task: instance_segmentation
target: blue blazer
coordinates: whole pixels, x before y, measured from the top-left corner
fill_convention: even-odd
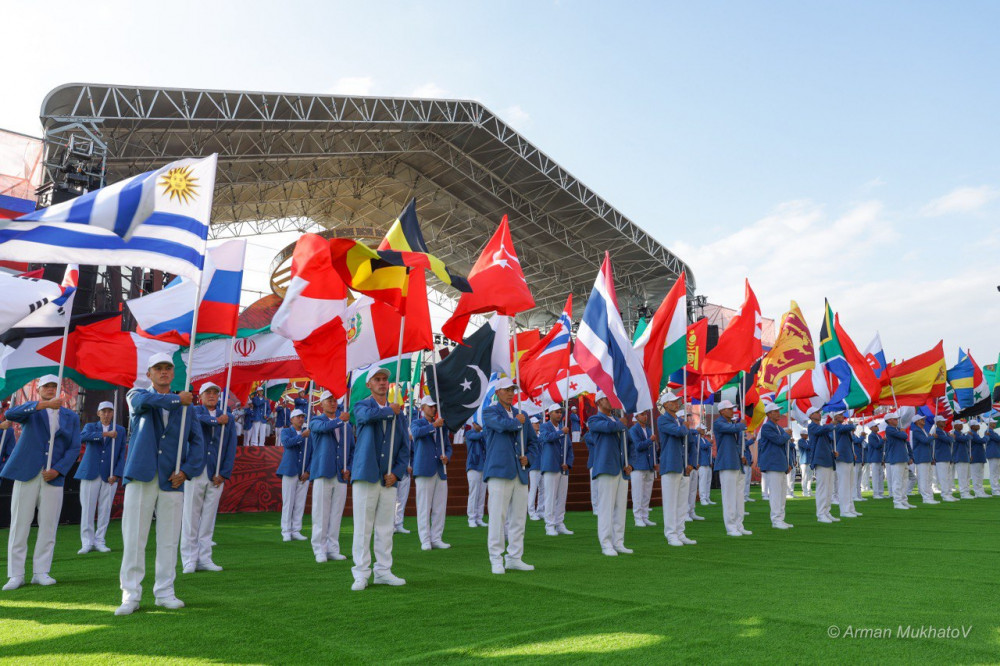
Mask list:
[[[986,456],[988,459],[993,458],[1000,458],[1000,435],[999,435],[991,429],[987,429],[986,434],[987,443],[986,446]]]
[[[114,426],[117,435],[114,439],[114,458],[112,462],[112,439],[103,436],[103,425],[99,422],[85,424],[81,432],[81,440],[85,447],[85,452],[74,476],[77,480],[93,480],[99,477],[106,483],[111,475],[121,478],[124,469],[125,451],[127,446],[126,429],[120,425]]]
[[[162,491],[183,492],[183,484],[174,490],[168,479],[174,472],[177,454],[177,444],[181,434],[182,407],[178,395],[173,393],[160,394],[151,389],[132,388],[126,396],[130,408],[132,429],[123,477],[125,484],[133,481],[148,482],[157,478]],[[195,478],[204,467],[204,445],[202,437],[202,429],[193,412],[193,407],[189,407],[183,437],[181,469],[188,478]],[[161,410],[168,410],[168,422],[164,428]]]
[[[854,455],[855,464],[860,464],[863,462],[864,454],[864,438],[856,434],[856,429],[852,432],[852,436]]]
[[[395,416],[390,405],[380,406],[372,396],[356,403],[352,407],[352,415],[356,424],[356,444],[351,470],[352,483],[360,481],[385,485],[384,476],[391,472],[398,480],[405,477],[410,460],[408,424],[405,412],[401,410],[399,415]],[[393,431],[392,422],[396,418],[395,439],[391,439]],[[392,458],[390,461],[390,447],[392,451]]]
[[[305,435],[308,431],[296,432],[293,427],[287,427],[281,431],[281,443],[284,449],[282,458],[276,471],[276,476],[290,476],[299,477],[304,469],[309,472],[313,449],[312,443],[308,441]],[[303,468],[303,455],[305,455],[305,464]]]
[[[866,450],[869,463],[877,463],[882,464],[884,460],[884,443],[882,437],[875,431],[869,433],[867,440],[867,445]]]
[[[744,452],[743,454],[747,461],[747,466],[752,467],[754,463],[754,453],[751,447],[755,441],[755,438],[753,436],[744,439]]]
[[[699,466],[712,466],[712,443],[707,438],[701,437],[700,439],[699,454],[699,458],[698,460]]]
[[[812,445],[809,439],[805,437],[800,437],[797,444],[800,464],[809,464],[811,459]]]
[[[205,406],[199,405],[194,408],[194,412],[202,428],[202,436],[205,446],[204,467],[210,480],[214,477],[220,449],[219,438],[223,428],[218,422],[217,417],[210,414]],[[228,480],[232,475],[236,451],[236,432],[233,414],[227,409],[229,420],[225,427],[225,441],[222,447],[222,460],[218,475]]]
[[[452,455],[452,445],[449,440],[447,428],[443,426],[436,429],[424,416],[419,416],[410,423],[409,429],[413,442],[413,457],[411,465],[414,477],[430,477],[436,475],[442,479],[447,479],[444,462],[440,460],[442,444],[444,444],[444,455],[450,459]]]
[[[930,463],[932,460],[931,439],[925,430],[914,425],[910,429],[912,437],[912,456],[914,464]]]
[[[887,464],[909,463],[910,458],[908,447],[908,438],[907,433],[894,426],[886,424],[885,433],[885,460]]]
[[[776,424],[770,421],[765,421],[758,436],[758,467],[762,472],[773,471],[786,472],[789,462],[786,449],[790,436]]]
[[[36,410],[38,401],[29,401],[7,410],[5,418],[10,421],[22,424],[22,432],[0,475],[0,477],[25,482],[34,478],[43,471],[46,465],[50,438],[49,417],[46,410]],[[59,473],[49,484],[53,486],[64,486],[65,478],[80,452],[81,436],[79,417],[76,413],[65,407],[59,409],[59,426],[53,445],[52,468]]]
[[[308,398],[294,397],[294,408],[301,410],[304,414],[308,414],[309,408],[309,402]]]
[[[952,450],[954,441],[951,435],[941,427],[936,427],[934,439],[932,446],[932,453],[934,457],[934,462],[950,463],[952,458]]]
[[[485,460],[485,440],[483,432],[473,429],[469,429],[465,436],[465,440],[467,451],[466,471],[483,471]]]
[[[484,430],[486,445],[486,459],[483,472],[484,480],[491,478],[516,479],[526,486],[529,482],[529,475],[527,469],[523,469],[519,462],[521,451],[521,432],[525,437],[525,457],[531,448],[538,447],[538,440],[533,428],[528,420],[523,424],[508,414],[498,402],[483,410]],[[512,407],[513,416],[521,413],[516,407]]]
[[[987,459],[985,449],[986,441],[982,436],[977,433],[970,433],[971,451],[970,449],[972,463],[985,463]]]
[[[252,397],[250,400],[253,412],[253,420],[256,422],[263,422],[267,420],[270,412],[269,406],[269,402],[266,398],[258,397]]]
[[[630,476],[624,473],[627,440],[625,436],[626,427],[624,423],[617,419],[598,413],[589,418],[587,422],[588,430],[591,434],[594,451],[594,461],[591,471],[591,477],[595,478],[603,474],[620,475],[627,480]]]
[[[9,427],[8,429],[0,431],[0,470],[8,459],[16,445],[17,439],[13,427]]]
[[[833,432],[834,428],[833,424],[821,425],[810,421],[807,427],[808,435],[809,439],[812,443],[812,448],[811,465],[814,470],[817,467],[834,467],[835,460],[833,456]]]
[[[833,427],[835,435],[837,454],[838,452],[837,462],[845,463],[852,463],[856,462],[854,456],[853,432],[856,427],[846,422],[838,425],[834,423]]]
[[[713,428],[716,438],[716,453],[715,470],[742,470],[742,451],[740,443],[741,435],[746,429],[745,423],[732,421],[720,415],[713,423]]]
[[[319,478],[335,478],[339,483],[347,484],[342,475],[343,470],[350,470],[353,462],[355,443],[353,426],[349,422],[345,423],[339,418],[329,418],[324,413],[312,417],[309,427],[312,450],[309,471],[311,480]]]
[[[291,410],[286,406],[277,406],[275,409],[275,429],[278,430],[291,425],[290,418]]]
[[[968,434],[956,432],[953,436],[954,442],[952,449],[952,462],[957,463],[970,463],[971,453],[970,449],[971,445],[971,440]]]
[[[637,422],[628,430],[629,446],[629,462],[636,471],[647,471],[654,470],[657,462],[656,455],[656,443],[651,438],[653,431],[652,426],[643,427]]]
[[[661,444],[661,455],[660,466],[661,474],[674,473],[684,473],[685,469],[684,451],[689,431],[685,424],[681,422],[669,412],[665,412],[657,418],[657,427]]]
[[[541,425],[538,435],[539,447],[541,449],[540,468],[543,473],[564,473],[561,467],[565,453],[565,464],[571,469],[574,461],[573,445],[571,440],[572,435],[560,432],[565,421],[561,422],[558,428],[548,420]]]

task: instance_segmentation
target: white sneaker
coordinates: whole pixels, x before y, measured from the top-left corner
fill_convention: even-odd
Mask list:
[[[85,545],[76,553],[79,555],[83,555],[88,553],[92,551],[94,548],[93,546]]]
[[[903,504],[895,503],[894,504],[893,508],[895,509],[904,510],[908,509],[909,507]]]
[[[361,591],[366,589],[367,585],[367,580],[355,580],[351,587],[351,591]]]
[[[612,549],[608,549],[602,548],[602,555],[609,556],[618,556],[618,552],[616,550]]]
[[[155,600],[155,605],[161,607],[172,610],[177,610],[185,607],[184,602],[174,596]]]
[[[478,524],[474,521],[468,521],[468,525],[470,528],[474,528],[478,527]]]
[[[558,534],[555,527],[550,526],[546,526],[545,531],[546,535],[551,536],[557,536]]]
[[[421,546],[421,550],[426,551],[430,551],[432,548],[431,544],[426,543],[422,543]]]
[[[326,555],[325,554],[315,555],[315,561],[318,563],[324,563],[328,561],[328,559]]]
[[[936,500],[930,499],[932,500],[926,500],[925,499],[924,504],[939,504],[940,502]]]
[[[833,514],[828,514],[827,517],[828,518],[833,522],[840,522],[840,518],[838,518],[831,515]]]
[[[432,543],[432,547],[438,549],[450,549],[451,545],[442,541],[437,541]]]
[[[742,535],[751,535],[754,533],[753,532],[742,527],[741,526],[740,531]]]
[[[346,560],[346,556],[340,553],[333,553],[327,552],[327,560],[340,561]]]
[[[394,529],[394,533],[405,534],[409,534],[412,532],[404,527],[401,526]]]
[[[716,505],[717,503],[713,501],[709,500],[708,503],[710,505]]]
[[[45,573],[33,575],[31,583],[43,586],[48,586],[55,585],[57,581],[48,574]]]
[[[638,528],[646,527],[646,523],[640,520],[635,521],[635,527],[640,527]]]
[[[757,499],[751,498],[745,498],[744,502],[755,502],[756,500]]]
[[[566,525],[561,524],[556,527],[557,534],[568,535],[572,535],[575,533],[564,526]]]
[[[739,537],[743,535],[742,534],[741,532],[733,531],[728,531],[726,532],[727,536],[735,537]]]
[[[697,541],[689,538],[684,535],[680,535],[680,541],[685,545],[696,545]]]
[[[695,521],[702,521],[706,519],[702,516],[695,514],[690,517]]]
[[[658,524],[654,522],[649,520],[650,519],[644,519],[645,525],[648,526],[655,526]]]
[[[522,560],[514,560],[508,559],[505,564],[507,570],[532,571],[536,568],[534,566],[523,562]]]
[[[196,570],[196,566],[192,564],[188,564],[190,565],[184,565],[182,569],[182,574],[190,574],[195,572]]]
[[[616,546],[615,551],[620,554],[632,554],[634,553],[633,549],[628,548],[622,545],[623,546]]]
[[[676,539],[672,539],[668,538],[667,541],[669,546],[679,547],[684,545],[680,540]]]
[[[491,569],[492,573],[496,575],[500,575],[505,574],[506,570],[504,567],[502,562],[496,561],[491,561]]]
[[[530,520],[535,521],[537,521],[541,519],[541,516],[540,516],[536,514],[535,515],[531,515],[529,516]]]
[[[301,541],[305,541],[309,539],[297,531],[296,533],[291,534],[291,538],[294,540]]]
[[[832,524],[834,521],[824,516],[817,519],[820,523]]]
[[[788,529],[792,526],[786,523],[782,522],[772,523],[772,527],[777,529],[781,529],[783,530]]]
[[[11,577],[6,584],[2,588],[3,591],[9,591],[17,589],[23,586],[25,582],[24,576],[17,576],[15,577]]]
[[[284,542],[288,542],[292,541],[292,539],[290,535],[283,535],[282,540]]]
[[[139,607],[139,602],[124,602],[114,611],[114,615],[119,616],[123,616],[130,615],[136,611]]]
[[[488,524],[485,522],[481,520],[477,520],[476,522],[477,526],[482,527],[488,527]]]
[[[211,547],[216,547],[217,545],[217,544],[214,540],[210,542]]]
[[[405,580],[391,573],[387,573],[389,574],[377,575],[374,578],[373,583],[377,585],[402,586],[406,584]]]
[[[104,553],[111,552],[111,549],[104,544],[96,544],[93,548],[99,552]]]

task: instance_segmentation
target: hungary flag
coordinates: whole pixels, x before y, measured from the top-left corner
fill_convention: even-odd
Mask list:
[[[831,411],[862,408],[879,398],[881,385],[872,368],[840,325],[838,316],[834,315],[827,300],[825,308],[825,315],[820,334],[820,362],[831,379],[832,387],[832,394],[828,402],[823,406],[824,411]]]
[[[649,323],[641,329],[637,329],[633,347],[643,357],[643,366],[649,386],[650,394],[655,398],[666,385],[671,373],[682,368],[687,362],[686,336],[687,324],[686,283],[685,274],[682,272],[675,284],[663,301]]]

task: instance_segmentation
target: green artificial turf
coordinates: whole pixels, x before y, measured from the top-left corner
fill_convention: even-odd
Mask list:
[[[278,514],[222,515],[217,523],[215,559],[226,571],[178,576],[177,593],[189,606],[179,612],[153,609],[151,542],[143,608],[131,617],[116,617],[121,543],[120,525],[116,520],[108,534],[113,553],[76,556],[79,540],[76,526],[61,526],[52,573],[59,585],[0,593],[0,658],[14,662],[122,662],[307,663],[528,662],[577,663],[756,662],[987,663],[1000,659],[997,567],[999,497],[894,512],[890,500],[860,502],[863,517],[830,525],[817,524],[813,499],[789,500],[787,518],[794,530],[771,529],[766,502],[751,503],[745,525],[754,535],[738,538],[724,536],[720,505],[697,509],[707,520],[688,524],[687,535],[698,540],[698,546],[668,548],[662,534],[662,510],[655,510],[656,528],[634,528],[630,512],[625,542],[636,554],[613,558],[601,556],[591,513],[569,514],[566,521],[575,536],[547,537],[540,522],[528,522],[524,557],[537,571],[491,575],[486,550],[486,528],[469,529],[463,517],[449,517],[445,535],[451,550],[421,552],[413,518],[406,518],[411,535],[395,535],[393,572],[407,579],[405,588],[375,587],[352,593],[349,561],[316,564],[308,542],[281,542]],[[897,637],[900,625],[916,632],[953,627],[957,638]],[[340,538],[343,552],[350,553],[351,521],[346,517]],[[842,637],[827,637],[833,625]],[[889,629],[887,638],[870,635]],[[869,635],[850,637],[850,629]]]

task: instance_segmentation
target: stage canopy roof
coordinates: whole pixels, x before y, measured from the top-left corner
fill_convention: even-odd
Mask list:
[[[645,301],[654,308],[681,271],[687,269],[689,290],[694,293],[694,277],[681,260],[482,105],[473,101],[151,88],[90,84],[65,84],[48,93],[40,110],[52,167],[70,135],[85,133],[106,153],[107,182],[113,182],[180,158],[220,153],[211,232],[216,237],[247,236],[278,231],[373,227],[380,236],[410,198],[416,196],[418,213],[430,250],[460,271],[468,271],[504,213],[509,215],[515,244],[538,307],[522,323],[543,324],[559,314],[568,290],[573,292],[578,317],[606,250],[611,251],[620,306],[626,316]]]

